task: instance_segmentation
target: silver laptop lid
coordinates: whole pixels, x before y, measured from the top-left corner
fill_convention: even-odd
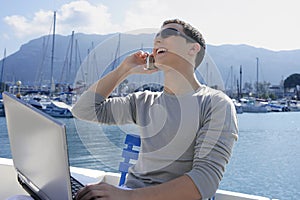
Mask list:
[[[65,125],[59,121],[47,115],[12,95],[5,92],[3,95],[7,124],[9,138],[14,165],[18,173],[25,178],[25,180],[30,188],[43,199],[49,199],[54,200],[59,199],[63,200],[72,199],[70,181],[70,176],[65,129]]]

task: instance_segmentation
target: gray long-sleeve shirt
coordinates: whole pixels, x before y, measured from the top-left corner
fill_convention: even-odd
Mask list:
[[[73,107],[72,111],[75,117],[85,120],[108,124],[119,124],[136,123],[140,128],[140,134],[142,141],[139,157],[137,162],[129,171],[126,183],[126,187],[135,188],[144,187],[165,182],[186,174],[191,178],[201,194],[203,199],[211,197],[216,192],[230,157],[234,142],[237,138],[237,121],[235,108],[230,98],[220,91],[209,88],[210,87],[202,86],[195,92],[179,96],[171,95],[164,92],[149,92],[149,91],[133,93],[125,97],[117,97],[105,99],[100,95],[89,91],[84,93]]]

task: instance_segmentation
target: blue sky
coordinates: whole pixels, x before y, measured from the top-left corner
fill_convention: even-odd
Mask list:
[[[208,44],[216,45],[227,44],[245,44],[277,51],[282,50],[300,49],[300,11],[300,0],[187,0],[183,1],[165,0],[75,0],[1,0],[0,25],[0,59],[2,59],[5,47],[8,55],[14,53],[24,44],[35,38],[51,33],[51,28],[53,17],[53,11],[57,10],[57,34],[69,35],[72,31],[86,33],[106,34],[116,32],[123,32],[146,28],[159,28],[161,24],[165,19],[176,18],[182,19],[190,23],[199,29],[203,34]]]

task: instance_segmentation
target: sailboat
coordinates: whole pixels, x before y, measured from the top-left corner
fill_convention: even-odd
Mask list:
[[[53,97],[55,89],[55,85],[53,75],[54,59],[55,41],[55,37],[56,17],[56,13],[54,10],[54,20],[52,45],[51,62],[51,72],[50,79],[51,77],[50,92],[50,98],[52,98],[49,104],[47,104],[45,109],[44,112],[52,116],[53,117],[65,118],[69,118],[73,117],[72,113],[71,112],[71,106],[68,106],[66,103],[62,102],[58,102],[53,99]]]
[[[55,40],[56,14],[56,13],[54,10],[54,20],[52,40],[51,61],[50,82],[49,92],[49,96],[44,96],[38,95],[39,97],[34,96],[30,97],[24,97],[23,99],[27,101],[28,103],[44,112],[53,117],[65,118],[69,118],[73,117],[72,113],[71,112],[71,106],[70,106],[63,102],[58,101],[60,99],[55,96],[55,92],[56,88],[55,87],[55,83],[53,75],[54,61]]]

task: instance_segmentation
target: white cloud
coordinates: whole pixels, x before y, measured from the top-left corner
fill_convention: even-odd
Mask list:
[[[14,15],[5,17],[4,21],[14,30],[14,34],[19,38],[25,38],[29,36],[35,36],[43,34],[47,34],[50,28],[49,28],[53,20],[52,19],[53,14],[50,12],[40,11],[36,13],[31,21],[23,16]]]
[[[164,1],[158,0],[154,0],[150,1],[146,0],[138,0],[134,5],[127,10],[124,21],[124,28],[126,29],[147,28],[159,28],[164,20],[168,18],[167,16],[173,15],[174,16],[176,12],[178,13],[174,3],[173,2],[168,0]]]
[[[58,12],[60,20],[58,24],[61,30],[61,31],[66,30],[70,31],[74,29],[78,32],[89,33],[94,33],[103,34],[118,31],[119,25],[112,24],[111,19],[111,14],[108,12],[108,8],[105,6],[100,4],[98,5],[93,5],[86,1],[75,1],[68,4],[63,5]]]
[[[100,3],[92,5],[91,1],[83,0],[77,0],[63,5],[57,9],[57,24],[56,32],[60,34],[67,35],[71,34],[71,31],[86,33],[105,34],[115,32],[121,32],[145,28],[159,28],[164,20],[172,18],[180,18],[190,23],[201,30],[208,44],[247,44],[274,49],[300,49],[300,43],[298,37],[300,34],[300,26],[297,25],[300,18],[298,9],[300,4],[298,0],[287,0],[283,1],[265,0],[185,0],[178,3],[173,0],[131,0],[129,4],[124,1],[118,2],[118,9],[114,8],[114,4],[110,2],[110,8]],[[7,16],[4,21],[13,29],[14,35],[10,34],[11,37],[15,36],[21,38],[32,38],[51,33],[50,31],[53,21],[53,11],[40,10],[34,14],[32,18],[18,15]],[[113,16],[125,16],[115,21],[112,20]]]
[[[283,49],[300,49],[300,40],[296,39],[300,33],[300,26],[296,25],[300,18],[298,9],[300,5],[299,0],[287,0],[283,1],[265,0],[196,0],[186,0],[176,3],[172,0],[154,0],[150,1],[146,0],[137,0],[133,7],[129,8],[126,14],[125,23],[127,28],[142,27],[159,27],[165,19],[176,18],[182,19],[190,23],[199,29],[203,34],[209,44],[248,44],[260,47],[268,48],[276,50]]]
[[[104,34],[114,32],[120,30],[119,25],[112,24],[110,19],[111,15],[108,11],[107,7],[101,4],[97,5],[93,5],[86,1],[75,1],[64,5],[57,10],[56,19],[56,33],[66,35],[70,34],[73,30],[76,32],[87,33]],[[53,11],[48,11],[40,10],[34,14],[34,17],[30,19],[23,16],[18,15],[8,16],[4,18],[5,23],[9,25],[13,29],[14,33],[18,38],[22,38],[35,37],[52,33],[50,30],[53,26]]]
[[[3,33],[2,36],[2,38],[6,40],[7,39],[9,39],[9,35],[5,33]]]

